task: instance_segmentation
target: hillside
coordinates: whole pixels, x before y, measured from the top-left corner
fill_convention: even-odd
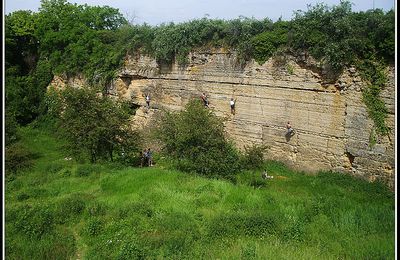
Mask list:
[[[259,172],[246,172],[237,177],[236,183],[214,179],[208,179],[163,168],[161,160],[156,167],[146,168],[125,167],[114,163],[89,165],[68,160],[63,154],[60,143],[46,129],[28,127],[21,129],[21,143],[36,154],[32,168],[15,174],[6,173],[6,259],[77,259],[110,258],[114,259],[195,258],[260,259],[271,258],[310,259],[344,258],[357,259],[394,259],[394,195],[377,182],[372,184],[346,175],[328,173],[310,174],[290,171],[280,163],[270,161],[264,166],[274,178],[266,182],[261,179]]]

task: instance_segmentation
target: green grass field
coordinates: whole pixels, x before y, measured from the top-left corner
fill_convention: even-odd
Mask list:
[[[6,259],[218,259],[395,259],[395,205],[394,194],[378,183],[370,183],[337,173],[321,173],[316,175],[294,172],[277,162],[266,162],[266,167],[274,179],[267,181],[262,180],[259,172],[248,172],[238,175],[236,183],[223,180],[209,179],[164,168],[162,164],[151,168],[138,168],[126,167],[116,164],[98,164],[92,165],[65,160],[60,143],[45,131],[25,127],[21,131],[23,144],[38,155],[32,168],[6,177]]]

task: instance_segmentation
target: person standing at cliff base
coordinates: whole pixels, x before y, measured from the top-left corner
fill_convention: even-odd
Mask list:
[[[231,98],[230,102],[231,114],[235,115],[235,107],[236,99]]]
[[[147,153],[147,158],[148,166],[151,166],[149,167],[153,166],[152,153],[149,147],[147,151],[146,155]]]

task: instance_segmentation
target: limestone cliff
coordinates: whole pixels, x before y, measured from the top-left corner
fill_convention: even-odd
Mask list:
[[[389,111],[387,123],[391,130],[389,135],[379,139],[376,145],[369,147],[369,139],[373,123],[368,117],[366,108],[362,100],[362,90],[365,86],[354,67],[346,70],[335,83],[326,83],[319,74],[298,64],[294,58],[288,57],[282,65],[272,58],[262,65],[250,61],[245,67],[238,66],[235,54],[228,51],[198,52],[189,54],[189,64],[183,68],[177,65],[160,65],[153,59],[145,56],[127,57],[119,75],[112,85],[110,93],[142,106],[136,114],[137,122],[144,125],[159,108],[179,110],[192,98],[199,98],[204,91],[209,97],[210,107],[217,115],[227,119],[225,124],[228,135],[240,146],[263,143],[269,146],[267,157],[285,162],[293,167],[308,171],[329,170],[345,172],[371,180],[380,179],[393,188],[394,182],[394,133],[395,129],[394,68],[388,68],[389,82],[382,95]],[[145,93],[151,94],[151,113],[145,113]],[[289,120],[295,131],[295,135],[287,137],[285,125]],[[231,114],[229,102],[232,97],[237,99],[235,116]]]

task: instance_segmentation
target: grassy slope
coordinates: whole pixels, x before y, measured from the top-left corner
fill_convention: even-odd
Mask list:
[[[267,258],[290,259],[333,259],[340,258],[363,259],[394,259],[394,196],[378,184],[371,184],[342,175],[330,173],[322,173],[316,176],[292,172],[277,162],[267,162],[266,167],[275,178],[263,183],[258,173],[247,172],[239,176],[237,184],[221,180],[212,180],[160,168],[133,168],[114,165],[87,165],[65,160],[58,142],[47,134],[34,129],[27,128],[22,131],[22,142],[40,155],[33,168],[6,182],[6,252],[9,259],[77,258],[98,259],[133,259],[145,256],[152,258],[263,259]]]

